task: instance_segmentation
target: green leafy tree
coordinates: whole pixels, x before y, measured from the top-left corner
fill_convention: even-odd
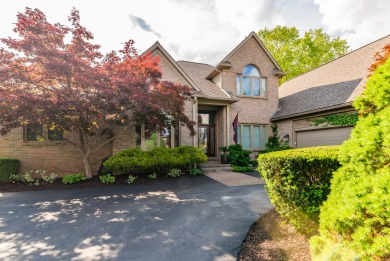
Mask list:
[[[278,26],[272,29],[263,29],[258,32],[258,36],[278,63],[287,74],[280,80],[280,84],[287,80],[295,77],[328,62],[348,52],[348,48],[346,40],[343,40],[338,37],[333,38],[321,29],[310,30],[301,37],[298,29],[294,27]]]
[[[354,102],[354,106],[359,112],[361,116],[353,131],[350,139],[343,144],[340,151],[339,160],[342,166],[338,171],[334,173],[330,193],[327,200],[321,209],[320,218],[320,235],[311,239],[311,249],[313,260],[390,260],[390,134],[390,59],[379,61],[383,55],[379,55],[371,70],[375,70],[368,80],[363,94]],[[390,51],[390,42],[384,49],[385,56],[389,57]]]

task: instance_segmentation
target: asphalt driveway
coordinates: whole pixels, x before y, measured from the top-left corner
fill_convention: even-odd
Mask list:
[[[257,177],[243,174],[222,173],[208,176],[184,177],[176,180],[145,184],[135,184],[127,186],[103,187],[84,189],[6,193],[0,194],[0,260],[187,260],[235,260],[243,240],[250,226],[259,216],[272,208],[263,186],[258,183]]]

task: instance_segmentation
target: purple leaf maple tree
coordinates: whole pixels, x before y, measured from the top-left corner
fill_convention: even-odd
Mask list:
[[[78,140],[63,139],[78,148],[84,165],[86,178],[91,178],[93,174],[90,163],[90,156],[105,145],[111,142],[122,132],[140,122],[153,126],[158,131],[178,122],[186,125],[194,135],[194,124],[184,113],[184,104],[191,98],[191,90],[186,86],[161,80],[161,74],[158,57],[154,57],[150,54],[138,55],[132,40],[125,43],[123,49],[118,52],[113,51],[105,55],[99,53],[100,46],[92,43],[93,34],[80,24],[80,16],[77,10],[73,9],[68,18],[70,25],[54,24],[47,21],[45,14],[38,9],[26,8],[25,13],[18,13],[14,30],[18,35],[17,39],[7,38],[0,39],[6,48],[0,48],[0,130],[2,135],[6,135],[10,130],[26,125],[41,125],[68,133],[77,133]]]

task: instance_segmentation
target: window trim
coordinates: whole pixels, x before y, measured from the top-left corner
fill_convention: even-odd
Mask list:
[[[268,82],[267,77],[263,77],[259,68],[256,66],[252,64],[247,64],[241,72],[237,74],[236,79],[236,95],[241,97],[262,98],[267,98],[268,92],[267,93],[267,88]],[[243,74],[243,72],[247,66],[253,66],[258,72],[259,73],[259,77],[245,74]],[[243,81],[244,77],[248,77],[250,80],[250,95],[244,95]],[[257,96],[253,95],[254,88],[253,87],[253,79],[258,79],[259,81],[259,95]],[[262,86],[263,82],[264,79],[265,83],[265,85],[264,92]],[[240,91],[240,93],[238,93],[238,88]],[[239,81],[239,85],[238,87],[238,83]]]
[[[56,140],[54,141],[49,139],[49,128],[46,126],[42,125],[42,134],[43,140],[28,140],[27,134],[27,130],[29,126],[30,125],[23,125],[23,143],[30,144],[39,144],[46,145],[51,143],[54,144],[62,143],[65,141],[64,137],[64,133],[61,135],[63,135],[62,140]],[[41,126],[39,125],[34,125],[37,126]]]
[[[241,123],[239,124],[238,125],[238,136],[238,140],[237,144],[239,144],[243,145],[244,126],[250,126],[250,148],[244,148],[243,146],[243,149],[253,151],[265,150],[265,145],[267,141],[267,124],[251,123]],[[260,131],[259,136],[260,134],[259,141],[260,147],[258,148],[254,148],[254,144],[253,131],[254,127],[260,127]]]
[[[138,123],[139,125],[140,131],[139,129],[140,135],[139,140],[140,144],[138,146],[137,141],[137,127],[134,128],[134,143],[135,147],[139,147],[140,149],[144,151],[148,150],[146,147],[146,143],[147,139],[145,137],[145,124],[143,123]],[[176,129],[174,125],[170,125],[171,139],[170,144],[171,148],[172,148],[176,147],[176,132],[175,134]],[[165,146],[162,144],[161,140],[162,136],[160,132],[156,130],[156,147],[160,148]],[[177,146],[180,146],[180,123],[179,121],[178,128],[179,132],[178,136],[179,136],[178,144]]]

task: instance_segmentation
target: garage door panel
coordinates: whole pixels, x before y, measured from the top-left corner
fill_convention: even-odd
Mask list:
[[[297,142],[297,147],[312,147],[317,146],[334,145],[338,145],[349,138],[353,127],[346,127],[344,128],[322,129],[318,130],[304,131],[296,132]]]

